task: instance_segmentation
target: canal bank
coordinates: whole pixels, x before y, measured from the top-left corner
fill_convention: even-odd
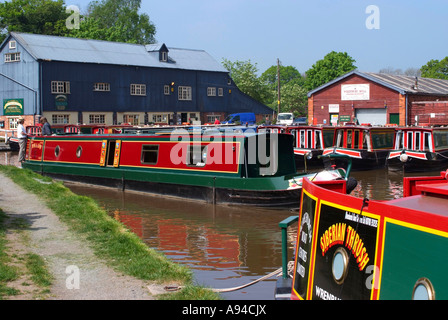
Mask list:
[[[19,229],[9,226],[6,233],[8,255],[13,256],[27,252],[36,254],[43,258],[53,279],[49,292],[36,296],[33,286],[24,287],[19,280],[13,283],[21,293],[7,298],[21,300],[33,299],[76,300],[157,300],[159,295],[167,292],[163,289],[168,285],[183,285],[188,282],[189,272],[155,253],[133,239],[130,243],[124,238],[132,238],[133,234],[123,227],[119,232],[122,238],[117,240],[126,245],[124,257],[119,254],[114,258],[104,247],[113,242],[112,228],[117,228],[113,221],[99,222],[98,230],[89,230],[96,233],[103,227],[104,245],[91,242],[93,235],[86,231],[82,221],[69,223],[64,222],[75,217],[62,217],[50,209],[42,194],[38,196],[18,186],[19,180],[32,179],[35,184],[27,187],[36,189],[37,194],[41,192],[53,193],[56,188],[65,188],[60,184],[26,171],[8,166],[2,166],[0,174],[0,205],[9,220],[19,221],[26,226]],[[144,254],[151,255],[160,264],[154,267],[163,273],[172,275],[159,280],[156,272],[152,276],[150,271],[143,270],[147,277],[128,276],[122,270],[123,259],[128,259],[131,266],[139,255],[144,260]],[[201,287],[190,299],[201,298]],[[73,201],[83,201],[85,197],[74,196],[80,198]],[[202,298],[209,299],[214,295],[206,295]],[[79,212],[81,216],[92,212]],[[13,181],[8,176],[15,177]],[[115,249],[121,249],[115,245]]]

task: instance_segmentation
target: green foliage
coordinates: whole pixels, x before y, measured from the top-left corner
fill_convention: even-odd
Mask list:
[[[441,60],[442,61],[436,60],[431,60],[425,65],[421,67],[421,75],[422,77],[439,79],[443,79],[448,80],[448,56]]]
[[[0,29],[6,32],[14,32],[12,31],[40,34],[55,35],[62,36],[66,34],[67,30],[65,25],[65,21],[69,15],[65,12],[66,8],[63,0],[51,1],[53,0],[11,0],[0,3]]]
[[[356,61],[346,53],[332,51],[328,54],[322,59],[317,61],[306,73],[305,86],[309,91],[314,89],[326,83],[357,68],[354,64]]]
[[[240,61],[232,62],[226,59],[223,59],[223,65],[229,72],[233,81],[234,81],[237,87],[244,93],[250,96],[256,100],[260,102],[265,104],[268,99],[270,94],[268,86],[263,83],[261,79],[257,75],[258,70],[257,67],[257,63],[253,64],[250,60],[246,61]]]
[[[128,1],[124,0],[104,0],[100,1],[94,1],[89,4],[89,13],[82,19],[79,29],[74,29],[70,31],[69,35],[73,37],[91,39],[131,43],[142,44],[147,44],[154,43],[156,30],[155,25],[151,22],[147,14],[139,14],[138,11],[140,7],[141,1],[137,0]]]
[[[278,69],[277,65],[273,65],[264,72],[261,76],[261,81],[269,87],[270,96],[267,105],[276,110],[278,106],[278,72],[280,79],[280,112],[293,112],[295,116],[302,116],[307,114],[307,91],[303,88],[304,78],[296,68],[292,66],[284,66],[280,65]]]

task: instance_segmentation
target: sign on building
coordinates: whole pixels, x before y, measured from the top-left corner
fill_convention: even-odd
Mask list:
[[[3,102],[3,115],[7,116],[11,116],[24,115],[24,100],[22,99],[4,99]]]
[[[348,84],[346,85],[341,85],[341,100],[349,101],[362,100],[369,100],[370,98],[370,85],[368,84]]]

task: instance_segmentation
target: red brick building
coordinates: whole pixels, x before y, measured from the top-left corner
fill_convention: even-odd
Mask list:
[[[448,80],[421,78],[407,76],[360,72],[355,70],[344,75],[313,90],[308,93],[308,119],[311,124],[332,124],[348,122],[368,123],[375,125],[395,124],[400,125],[430,124],[435,125],[448,125]]]

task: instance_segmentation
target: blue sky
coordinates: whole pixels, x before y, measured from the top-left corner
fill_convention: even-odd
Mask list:
[[[231,61],[246,60],[256,63],[260,73],[276,63],[278,57],[284,66],[293,66],[303,73],[329,52],[336,51],[346,52],[356,60],[355,64],[360,71],[375,72],[387,67],[399,68],[403,70],[411,67],[419,68],[432,59],[441,59],[448,56],[448,0],[442,0],[280,0],[174,0],[166,1],[142,0],[141,13],[147,13],[157,29],[156,40],[170,47],[198,49],[205,50],[221,63],[223,58]],[[375,5],[379,11],[379,23],[379,29],[368,29],[365,24],[373,12],[366,13],[366,8],[370,5]],[[88,0],[66,0],[66,5],[78,5],[82,11],[87,8]]]

